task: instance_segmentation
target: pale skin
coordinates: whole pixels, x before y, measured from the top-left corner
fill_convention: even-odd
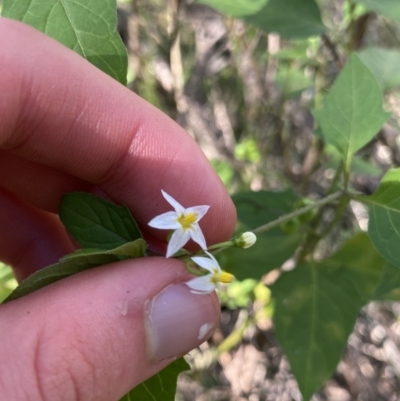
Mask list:
[[[165,190],[186,207],[199,204],[210,205],[210,209],[200,224],[209,245],[227,240],[232,234],[236,219],[234,207],[226,191],[201,151],[186,132],[166,116],[112,79],[96,69],[82,58],[51,39],[23,24],[1,18],[0,23],[0,260],[12,265],[19,280],[74,250],[75,246],[57,219],[57,211],[62,194],[77,191],[104,193],[115,202],[127,205],[145,233],[146,239],[158,249],[165,249],[165,232],[147,227],[147,223],[154,217],[169,210],[170,206],[162,198],[161,189]],[[0,393],[2,399],[19,401],[26,400],[110,401],[119,399],[123,394],[161,369],[172,360],[152,361],[147,352],[143,312],[144,304],[169,285],[191,278],[179,261],[160,257],[129,261],[94,269],[64,280],[18,300],[0,306]],[[121,294],[125,294],[126,283],[131,283],[135,306],[123,320],[109,308],[120,305]],[[219,317],[217,296],[207,295],[214,306],[213,325],[217,325]]]

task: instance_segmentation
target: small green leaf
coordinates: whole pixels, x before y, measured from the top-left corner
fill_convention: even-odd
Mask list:
[[[348,169],[350,165],[352,155],[372,139],[381,128],[390,115],[383,110],[383,98],[382,91],[372,72],[362,63],[357,55],[353,54],[332,87],[325,101],[321,110],[315,110],[314,115],[321,128],[324,141],[336,147],[340,153]]]
[[[175,401],[176,385],[178,376],[181,372],[189,370],[191,368],[183,358],[179,358],[155,375],[136,387],[123,397],[120,401],[154,401],[158,400],[167,401]]]
[[[381,300],[385,300],[400,301],[400,270],[388,263],[386,263],[379,282],[374,295],[374,299]]]
[[[375,193],[369,196],[358,196],[354,198],[361,202],[366,203],[369,207],[369,218],[368,233],[372,242],[380,254],[392,264],[400,269],[400,175],[400,169],[394,169],[387,172],[383,178],[378,188]]]
[[[258,27],[267,32],[275,32],[286,39],[300,39],[318,35],[324,32],[325,28],[321,21],[320,11],[315,0],[258,0],[254,1],[238,0],[200,0],[199,2],[206,4],[214,8],[218,11],[228,16],[239,17],[245,21]]]
[[[388,49],[373,47],[368,47],[359,52],[358,54],[361,60],[372,72],[383,89],[387,89],[400,86],[400,50]]]
[[[141,257],[145,256],[146,242],[142,239],[138,239],[131,243],[126,244],[113,250],[106,251],[93,249],[85,249],[79,250],[72,254],[66,256],[59,262],[44,268],[34,273],[26,279],[7,297],[3,303],[19,298],[53,283],[70,276],[94,267],[114,262],[121,261],[120,256]]]
[[[351,238],[335,256],[319,263],[312,263],[300,265],[293,271],[283,274],[271,289],[276,302],[274,318],[277,339],[283,348],[298,382],[304,400],[309,400],[314,392],[318,390],[334,372],[355,322],[360,308],[372,298],[385,262],[371,245],[368,238],[364,233]]]
[[[119,256],[125,258],[131,258],[144,257],[146,249],[146,242],[142,239],[137,239],[137,240],[130,242],[124,244],[118,247],[111,250],[92,249],[86,248],[78,250],[73,253],[66,255],[60,259],[60,261],[75,260],[82,257],[89,257],[97,255],[110,255]]]
[[[394,20],[400,23],[400,9],[398,0],[356,0],[356,2],[365,6],[368,10],[373,11],[386,17]]]
[[[305,75],[304,70],[292,68],[291,66],[281,66],[277,72],[276,79],[276,83],[283,95],[287,98],[299,97],[304,90],[309,88],[312,84],[311,78]]]
[[[116,30],[117,25],[116,0],[3,0],[2,16],[21,21],[35,28],[57,40],[82,56],[97,67],[126,86],[127,66],[127,53],[121,39]]]
[[[60,208],[60,219],[70,233],[83,248],[109,249],[113,249],[122,245],[127,242],[130,242],[142,237],[134,219],[126,206],[119,206],[92,194],[84,193],[71,193],[63,196]]]

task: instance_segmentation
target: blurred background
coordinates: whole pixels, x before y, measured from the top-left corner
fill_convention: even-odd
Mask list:
[[[288,39],[218,13],[208,6],[189,0],[127,0],[118,2],[118,30],[127,48],[129,56],[128,87],[177,121],[199,144],[232,195],[249,190],[289,191],[295,193],[300,202],[299,207],[321,196],[332,183],[340,161],[337,152],[314,135],[314,122],[310,111],[321,104],[323,97],[342,68],[350,51],[357,51],[376,76],[385,93],[385,108],[393,114],[375,139],[355,156],[351,181],[352,188],[365,194],[373,193],[385,171],[400,164],[400,1],[392,19],[350,1],[338,0],[318,0],[323,22],[327,29],[325,34],[305,39]],[[193,371],[180,375],[176,401],[300,401],[301,397],[290,367],[275,338],[272,320],[274,309],[268,286],[276,280],[276,271],[271,269],[262,279],[248,278],[235,282],[220,293],[222,309],[221,325],[212,338],[187,356]],[[400,304],[395,302],[374,302],[363,308],[335,373],[313,400],[346,401],[400,401]],[[317,250],[322,256],[336,248],[347,235],[367,228],[367,213],[363,205],[353,201],[346,217]],[[16,285],[10,268],[0,263],[0,299],[4,298]],[[259,250],[255,245],[252,256],[242,255],[242,263],[251,265]],[[297,222],[279,228],[284,233],[298,230]],[[284,261],[273,254],[270,263],[277,269]],[[325,212],[328,221],[334,211],[328,208]],[[220,261],[223,266],[229,264],[222,254]]]

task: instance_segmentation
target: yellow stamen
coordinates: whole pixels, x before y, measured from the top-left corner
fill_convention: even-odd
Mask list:
[[[219,272],[221,273],[214,274],[212,281],[215,283],[221,283],[228,284],[232,282],[235,278],[235,276],[227,272],[223,271]]]
[[[198,216],[199,215],[195,212],[191,212],[185,215],[183,213],[179,216],[178,221],[181,225],[183,229],[187,229],[190,228],[193,223],[197,220]]]

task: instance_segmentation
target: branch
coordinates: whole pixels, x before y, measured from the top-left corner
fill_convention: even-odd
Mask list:
[[[312,204],[299,209],[291,213],[284,215],[273,221],[259,227],[251,231],[255,234],[260,234],[264,232],[268,231],[280,225],[312,210],[320,207],[326,204],[330,203],[344,195],[344,191],[338,191]]]

